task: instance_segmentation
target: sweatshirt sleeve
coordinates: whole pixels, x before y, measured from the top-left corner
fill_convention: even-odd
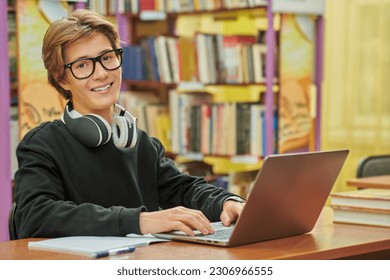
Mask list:
[[[202,177],[191,176],[179,170],[171,159],[164,157],[164,148],[158,139],[154,139],[154,145],[158,154],[159,159],[157,168],[158,172],[158,177],[160,204],[162,208],[169,208],[181,205],[189,208],[201,210],[211,222],[220,221],[220,215],[223,209],[223,202],[229,197],[235,196],[233,194],[219,187],[210,184]]]
[[[15,201],[17,205],[15,216],[15,222],[19,238],[36,237],[53,237],[83,235],[112,236],[123,236],[129,233],[140,233],[139,224],[139,212],[147,210],[143,206],[131,209],[120,206],[104,207],[91,203],[85,203],[77,204],[66,199],[66,193],[63,186],[62,176],[58,170],[54,153],[49,145],[45,142],[43,137],[34,137],[35,130],[22,140],[17,149],[19,168],[15,175]]]

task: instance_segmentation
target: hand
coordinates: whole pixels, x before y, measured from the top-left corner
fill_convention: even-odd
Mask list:
[[[222,220],[223,225],[228,226],[229,226],[237,220],[240,215],[245,204],[245,203],[238,202],[233,200],[229,200],[225,201],[223,206],[223,210],[220,216],[221,222]]]
[[[210,221],[206,217],[201,211],[191,209],[183,207],[176,207],[169,209],[160,211],[152,212],[140,212],[140,230],[142,234],[155,233],[168,232],[166,231],[178,230],[182,231],[190,236],[195,236],[193,230],[198,230],[204,235],[215,233],[211,226]]]

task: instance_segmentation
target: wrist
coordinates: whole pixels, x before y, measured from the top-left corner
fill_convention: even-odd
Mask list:
[[[238,196],[231,196],[227,197],[224,201],[224,203],[228,201],[233,201],[241,203],[245,203],[245,199],[242,198]]]

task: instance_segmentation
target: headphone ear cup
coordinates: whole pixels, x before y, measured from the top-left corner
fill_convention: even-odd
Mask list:
[[[94,114],[89,114],[84,116],[84,117],[88,117],[91,118],[95,122],[99,129],[101,136],[101,145],[105,144],[110,140],[112,132],[110,124],[102,117],[98,115]]]
[[[120,116],[115,116],[113,120],[112,135],[113,133],[113,141],[116,147],[119,148],[126,148],[131,146],[133,138],[133,131],[134,127],[133,126],[127,119],[127,118]]]
[[[67,107],[64,113],[64,120],[73,137],[78,141],[84,145],[92,148],[104,144],[110,140],[111,134],[111,128],[107,121],[101,117],[93,114],[85,115],[84,116],[73,110],[69,111]]]

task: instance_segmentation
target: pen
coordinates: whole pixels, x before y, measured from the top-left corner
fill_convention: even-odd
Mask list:
[[[100,251],[93,254],[92,257],[99,258],[116,255],[133,252],[135,249],[135,247],[121,247],[123,248],[119,248],[110,250]]]

